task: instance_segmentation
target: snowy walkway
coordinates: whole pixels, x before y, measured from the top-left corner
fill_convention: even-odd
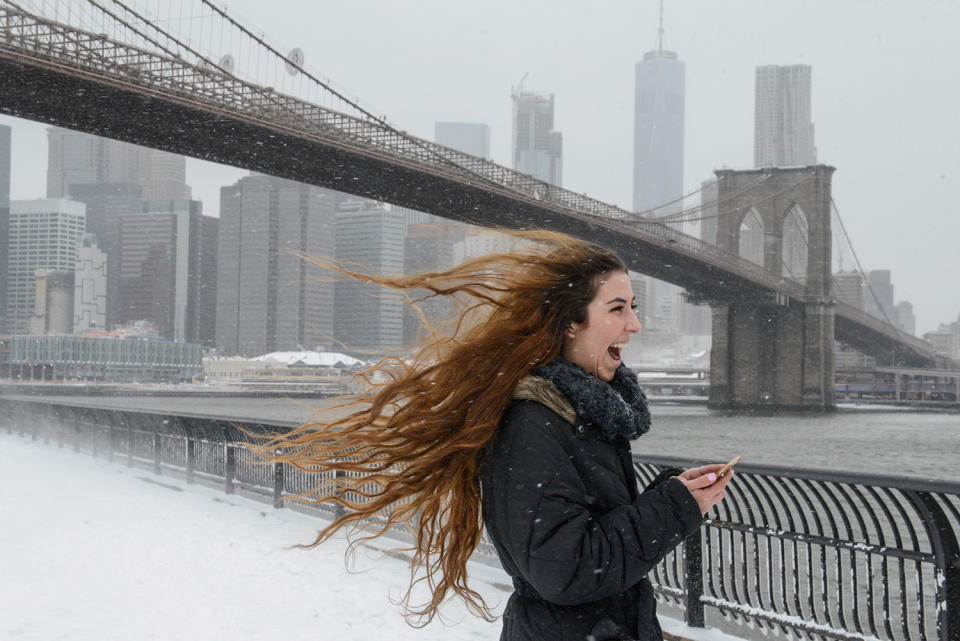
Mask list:
[[[343,540],[333,540],[312,551],[288,550],[284,546],[311,541],[323,520],[165,477],[3,432],[0,443],[0,640],[128,641],[302,640],[343,639],[410,641],[498,639],[501,622],[487,623],[470,615],[458,600],[446,606],[447,625],[437,620],[422,630],[408,627],[390,599],[398,597],[409,580],[406,563],[368,548],[357,554],[357,574],[345,571]],[[493,584],[506,580],[502,571],[473,563],[470,582],[499,613],[509,594]],[[722,639],[717,631],[693,631],[673,621],[663,620],[665,630],[706,639]]]

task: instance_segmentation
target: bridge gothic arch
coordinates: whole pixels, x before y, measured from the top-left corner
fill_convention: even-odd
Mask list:
[[[742,217],[737,231],[738,241],[738,252],[740,257],[762,266],[764,265],[765,227],[763,220],[755,207],[750,207]]]
[[[775,300],[745,292],[741,297],[710,300],[702,296],[711,305],[713,320],[710,405],[719,408],[768,407],[827,410],[834,409],[834,304],[832,298],[830,218],[832,167],[819,165],[803,167],[767,168],[742,171],[718,170],[718,248],[761,265],[771,278],[792,280],[803,287],[789,286],[784,289],[795,293]]]
[[[793,202],[785,211],[783,216],[780,220],[779,239],[779,245],[781,274],[785,277],[803,284],[807,281],[809,237],[809,227],[806,216],[801,207]]]

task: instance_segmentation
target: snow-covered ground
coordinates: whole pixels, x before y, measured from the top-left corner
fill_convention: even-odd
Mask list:
[[[361,548],[350,573],[344,565],[345,541],[337,538],[313,550],[286,549],[293,544],[311,541],[323,520],[184,482],[14,435],[0,434],[0,639],[95,641],[160,641],[350,639],[403,641],[498,639],[501,622],[488,623],[469,614],[459,601],[451,601],[444,610],[446,622],[437,620],[421,630],[408,627],[394,604],[409,581],[407,564],[372,547]],[[501,570],[473,563],[470,583],[499,614],[509,594],[496,584],[507,582]],[[693,630],[664,618],[664,630],[703,640],[733,639],[712,630]],[[375,546],[390,548],[391,541],[379,540]]]

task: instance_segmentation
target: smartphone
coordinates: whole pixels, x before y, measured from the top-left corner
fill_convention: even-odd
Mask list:
[[[723,476],[735,465],[741,460],[741,456],[737,456],[724,465],[719,471],[717,475],[718,479]]]

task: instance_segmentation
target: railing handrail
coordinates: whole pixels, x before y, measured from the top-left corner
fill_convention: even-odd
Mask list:
[[[925,478],[906,475],[887,475],[844,472],[825,469],[767,464],[758,464],[740,461],[735,469],[747,473],[848,484],[860,484],[893,489],[954,494],[960,495],[960,482]],[[689,467],[707,464],[703,460],[687,457],[659,455],[642,455],[634,454],[634,460],[663,466],[680,467]]]

